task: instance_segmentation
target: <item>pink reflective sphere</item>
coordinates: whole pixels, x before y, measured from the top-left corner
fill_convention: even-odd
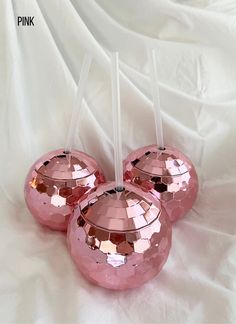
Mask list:
[[[88,155],[77,150],[73,150],[69,153],[65,154],[63,149],[59,149],[48,153],[41,157],[31,168],[26,178],[25,185],[25,200],[28,207],[33,216],[42,224],[47,226],[52,229],[66,231],[69,218],[80,198],[84,194],[105,181],[103,174],[94,159]]]
[[[194,167],[190,160],[183,154],[175,148],[167,147],[163,150],[158,149],[156,145],[151,145],[149,146],[143,147],[130,153],[124,162],[124,176],[125,180],[141,187],[145,192],[149,192],[156,198],[162,202],[172,223],[183,217],[192,207],[197,196],[198,188],[198,178]]]
[[[79,203],[73,215],[70,220],[67,233],[69,250],[78,268],[85,277],[94,284],[110,289],[122,290],[137,287],[154,277],[161,269],[166,261],[168,256],[171,244],[171,225],[165,210],[161,206],[160,202],[154,199],[150,194],[146,194],[138,188],[125,182],[125,190],[121,192],[115,191],[115,182],[110,182],[99,186],[96,190],[85,196]]]

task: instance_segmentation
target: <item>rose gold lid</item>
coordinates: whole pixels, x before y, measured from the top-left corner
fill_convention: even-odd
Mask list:
[[[65,153],[63,149],[59,149],[46,154],[37,161],[35,165],[35,171],[41,175],[50,178],[61,180],[74,180],[83,178],[88,176],[94,173],[98,168],[96,161],[91,157],[83,152],[77,150],[73,150],[69,153]]]
[[[167,147],[163,150],[158,149],[156,145],[152,145],[143,147],[129,154],[126,160],[129,164],[125,166],[127,170],[134,167],[140,170],[145,173],[157,176],[174,176],[181,175],[189,171],[192,167],[191,163],[187,157],[175,148]]]
[[[150,224],[160,216],[161,212],[161,206],[159,202],[154,200],[152,196],[148,193],[145,193],[140,189],[130,184],[126,183],[124,184],[125,190],[121,192],[115,191],[115,182],[110,182],[99,186],[95,191],[89,194],[79,205],[82,217],[89,223],[99,228],[111,231],[118,232],[136,231]]]

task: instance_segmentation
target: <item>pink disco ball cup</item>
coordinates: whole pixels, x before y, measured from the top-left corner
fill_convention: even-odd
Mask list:
[[[176,149],[171,147],[166,147],[162,150],[158,149],[156,145],[151,145],[149,146],[143,147],[130,153],[124,163],[124,176],[125,180],[133,184],[141,187],[145,192],[149,192],[156,198],[161,201],[166,210],[172,223],[183,217],[192,207],[196,199],[198,190],[198,178],[194,167],[190,160],[182,153]]]
[[[48,153],[40,158],[31,168],[26,178],[25,185],[25,201],[31,213],[41,224],[45,225],[54,230],[66,231],[69,218],[80,198],[92,189],[105,181],[103,174],[96,162],[93,158],[86,154],[77,150],[73,150],[69,153],[65,153],[63,149],[59,149]]]
[[[114,182],[110,182],[99,186],[95,191],[85,196],[79,203],[69,223],[68,232],[68,245],[72,256],[78,268],[85,277],[94,284],[110,289],[121,290],[138,287],[158,274],[166,261],[168,256],[171,244],[171,225],[165,210],[161,206],[160,202],[156,201],[150,194],[146,194],[140,189],[128,183],[124,183],[125,189],[121,192],[117,193]]]

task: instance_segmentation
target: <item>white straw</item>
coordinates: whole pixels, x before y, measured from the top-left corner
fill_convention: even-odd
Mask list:
[[[86,54],[83,61],[81,70],[78,84],[76,94],[74,105],[70,122],[69,130],[68,131],[66,143],[65,148],[65,152],[68,153],[70,152],[74,144],[74,139],[79,115],[82,104],[85,88],[87,81],[92,59],[91,55],[87,54]]]
[[[111,58],[111,73],[112,95],[112,102],[113,124],[114,147],[115,180],[116,186],[117,191],[123,191],[123,174],[122,153],[121,130],[120,106],[120,94],[119,71],[119,57],[118,52],[113,52]]]
[[[159,83],[158,76],[158,71],[156,59],[156,50],[152,49],[149,54],[149,66],[150,70],[151,82],[153,101],[154,115],[155,121],[156,135],[157,145],[159,149],[164,149],[163,131],[161,114],[160,99]]]

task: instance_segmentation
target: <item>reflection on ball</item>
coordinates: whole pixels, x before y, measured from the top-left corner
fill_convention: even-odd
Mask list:
[[[156,201],[150,194],[146,194],[138,188],[125,182],[125,190],[118,193],[115,189],[115,182],[110,182],[99,186],[96,190],[85,196],[80,201],[70,221],[67,234],[69,247],[72,257],[81,273],[90,281],[95,284],[106,288],[119,290],[137,287],[154,277],[161,269],[166,261],[168,256],[171,244],[171,225],[165,210],[161,206],[160,202]]]
[[[156,145],[151,145],[139,149],[131,153],[124,162],[124,176],[125,180],[141,187],[145,192],[149,192],[156,198],[162,202],[170,218],[171,222],[173,222],[185,216],[185,215],[192,207],[197,196],[198,188],[198,178],[194,167],[190,160],[183,154],[174,148],[167,147],[163,150],[159,150]]]
[[[25,185],[25,198],[27,206],[33,215],[41,224],[46,225],[52,229],[66,231],[69,218],[78,201],[84,194],[105,181],[104,177],[96,162],[93,158],[86,154],[77,150],[73,150],[69,153],[65,154],[62,148],[48,153],[40,158],[31,168],[26,178]]]

